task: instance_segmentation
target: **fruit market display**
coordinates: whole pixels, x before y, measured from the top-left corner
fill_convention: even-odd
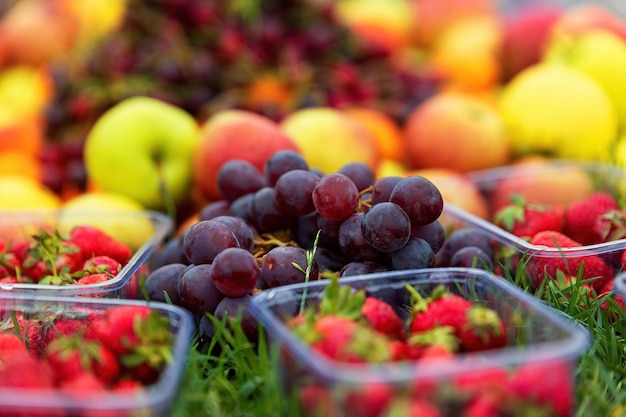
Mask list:
[[[115,278],[139,249],[141,266],[125,290],[108,296],[181,307],[193,315],[196,327],[181,388],[172,406],[175,415],[276,415],[276,409],[259,406],[281,395],[264,333],[248,307],[256,295],[284,286],[371,273],[451,267],[480,268],[516,284],[590,329],[596,344],[577,369],[576,399],[566,412],[547,415],[626,415],[626,396],[620,390],[626,376],[623,300],[611,288],[624,266],[624,201],[620,174],[626,166],[625,128],[626,12],[618,2],[455,0],[11,0],[0,3],[0,213],[45,209],[61,212],[65,230],[32,228],[26,239],[3,241],[0,247],[0,292],[12,285],[96,286]],[[120,260],[108,252],[81,256],[84,241],[99,251],[109,246],[91,235],[77,244],[72,234],[90,224],[131,255]],[[550,162],[563,159],[614,168],[615,177],[600,177],[583,169],[558,169]],[[172,223],[154,226],[148,219],[117,222],[117,214],[160,214]],[[487,410],[481,402],[466,415],[510,415],[510,410]],[[496,185],[482,180],[502,169],[508,172]],[[281,401],[279,414],[296,415]]]

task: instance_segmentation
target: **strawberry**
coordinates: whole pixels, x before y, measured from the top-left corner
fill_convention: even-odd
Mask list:
[[[98,340],[115,353],[121,355],[130,353],[140,342],[139,336],[137,331],[153,312],[148,306],[118,306],[107,309],[104,315],[91,323],[92,328],[95,332]]]
[[[523,238],[528,239],[538,232],[545,230],[551,230],[562,231],[564,224],[564,211],[563,207],[559,205],[543,204],[528,202],[520,195],[514,193],[511,197],[512,201],[511,205],[504,207],[497,211],[494,217],[494,223],[499,226],[517,236]]]
[[[564,233],[573,240],[585,245],[596,243],[597,237],[593,230],[593,226],[597,217],[612,210],[619,210],[620,208],[616,200],[611,194],[602,191],[598,191],[593,193],[586,198],[571,204],[565,210],[565,216]]]
[[[79,278],[76,280],[76,284],[81,285],[85,285],[97,283],[101,282],[105,282],[111,279],[111,276],[107,273],[95,273],[93,274],[87,275]]]
[[[626,237],[626,211],[620,209],[618,210],[610,210],[597,216],[592,226],[592,234],[596,237],[590,239],[590,243],[597,243],[608,242]]]
[[[461,415],[461,417],[498,417],[502,415],[499,410],[498,406],[492,395],[484,394],[472,399],[465,406]]]
[[[503,321],[496,311],[486,307],[480,306],[474,306],[467,311],[467,321],[459,333],[460,344],[462,349],[467,352],[479,351],[504,347],[507,343],[507,335],[506,328]]]
[[[402,340],[405,336],[404,324],[396,312],[391,305],[374,297],[367,297],[361,308],[361,314],[373,329],[394,339]]]
[[[573,414],[575,401],[571,370],[568,365],[562,362],[555,362],[547,364],[543,363],[529,362],[518,367],[511,377],[507,385],[507,391],[521,400],[525,404],[530,402],[549,410],[548,415],[553,415],[559,417],[568,417]]]
[[[75,245],[79,247],[84,258],[82,259],[88,259],[97,256],[107,256],[117,261],[122,265],[126,265],[129,261],[132,255],[132,250],[125,244],[117,240],[103,231],[95,227],[87,225],[80,225],[73,228],[70,232],[70,239]]]
[[[298,390],[298,400],[303,417],[339,417],[343,415],[332,396],[332,392],[323,385],[311,384]]]
[[[24,388],[29,389],[33,388],[42,389],[53,388],[54,384],[52,371],[49,365],[43,361],[32,356],[26,352],[23,354],[15,355],[0,367],[0,387],[15,388]]]
[[[424,350],[423,346],[413,344],[406,340],[391,340],[389,344],[390,351],[391,361],[411,361],[419,359],[422,355]]]
[[[96,256],[86,259],[81,269],[86,272],[91,274],[106,273],[112,277],[118,274],[122,268],[122,265],[117,261],[109,256],[100,255],[102,256]]]
[[[413,316],[410,323],[409,330],[410,334],[422,332],[436,327],[451,326],[457,333],[465,326],[467,311],[472,307],[472,303],[468,300],[458,295],[435,290],[431,296],[431,298],[425,305],[418,303],[413,305],[413,312],[418,311]]]
[[[79,247],[67,241],[58,233],[51,234],[44,230],[40,230],[39,234],[33,236],[33,240],[22,262],[22,273],[26,276],[42,284],[49,284],[58,285],[66,283],[73,283],[73,279],[70,274],[82,268],[83,260]]]
[[[383,382],[377,383],[366,383],[357,388],[349,389],[345,396],[344,405],[346,412],[346,416],[353,417],[376,417],[383,416],[384,411],[388,408],[394,398],[395,393],[393,387]]]
[[[535,286],[540,286],[545,279],[556,279],[558,270],[567,275],[574,276],[586,280],[594,278],[595,280],[590,285],[597,291],[601,289],[605,282],[613,279],[615,275],[615,271],[605,263],[603,259],[597,255],[573,256],[555,254],[547,257],[545,256],[534,255],[529,259],[528,266],[528,270],[531,278]],[[566,248],[581,247],[580,243],[571,239],[564,234],[554,231],[546,231],[535,234],[531,239],[530,243],[537,246],[543,246],[555,248]]]
[[[479,369],[462,373],[454,378],[454,384],[456,389],[464,396],[479,397],[483,395],[488,395],[494,400],[498,399],[503,400],[506,395],[506,387],[509,377],[508,371],[500,366],[491,368]]]
[[[14,333],[0,333],[0,363],[3,363],[9,360],[17,353],[22,353],[27,352],[26,345],[23,339],[19,336]]]
[[[445,415],[432,402],[423,397],[416,398],[415,396],[405,401],[395,401],[389,410],[385,415],[387,417],[442,417]]]

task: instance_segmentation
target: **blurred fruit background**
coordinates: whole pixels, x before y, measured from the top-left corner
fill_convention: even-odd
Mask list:
[[[215,179],[221,165],[233,158],[247,159],[259,168],[276,149],[292,149],[300,152],[311,166],[329,174],[350,161],[365,162],[380,176],[428,173],[444,191],[446,179],[460,173],[509,164],[527,156],[599,160],[624,166],[626,162],[624,126],[626,122],[626,11],[620,1],[370,0],[5,0],[0,3],[0,209],[62,205],[82,194],[115,193],[136,201],[140,207],[169,211],[182,223],[206,203],[220,198]],[[142,110],[123,102],[140,96],[151,98]],[[457,203],[472,211],[472,202],[459,197]]]

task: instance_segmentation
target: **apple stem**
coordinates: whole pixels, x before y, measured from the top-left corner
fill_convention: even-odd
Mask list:
[[[167,186],[163,176],[163,171],[161,166],[159,166],[159,188],[160,194],[164,202],[165,206],[165,212],[171,219],[176,220],[177,212],[176,204]]]

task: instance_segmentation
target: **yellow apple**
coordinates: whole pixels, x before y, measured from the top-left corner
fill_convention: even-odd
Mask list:
[[[327,107],[298,109],[286,117],[280,124],[282,129],[297,145],[310,167],[319,169],[326,174],[338,171],[343,165],[353,162],[363,162],[375,170],[379,160],[378,148],[374,137],[365,127],[354,118],[344,113],[340,110]]]
[[[36,180],[27,176],[15,175],[0,176],[0,210],[21,210],[56,209],[62,204],[59,196]]]
[[[408,117],[404,129],[409,162],[412,168],[446,168],[461,171],[469,171],[494,167],[507,163],[510,155],[510,145],[500,113],[492,106],[476,96],[459,92],[439,92],[416,107]]]
[[[587,159],[604,159],[610,145],[616,138],[618,129],[618,119],[616,111],[610,99],[602,87],[588,75],[580,71],[561,64],[549,62],[542,62],[525,68],[503,87],[499,100],[499,108],[517,154],[543,153],[564,158]]]
[[[626,125],[626,39],[620,37],[614,33],[604,29],[591,29],[574,36],[553,37],[546,50],[543,60],[558,62],[584,72],[600,84],[617,109],[617,113],[622,125]]]
[[[59,226],[60,231],[69,231],[72,227],[83,224],[87,224],[97,227],[105,232],[136,250],[157,235],[163,237],[172,230],[172,223],[168,218],[159,214],[149,214],[140,203],[125,195],[117,193],[98,191],[94,191],[82,194],[67,201],[60,207]],[[151,220],[152,216],[158,216],[158,223]]]

